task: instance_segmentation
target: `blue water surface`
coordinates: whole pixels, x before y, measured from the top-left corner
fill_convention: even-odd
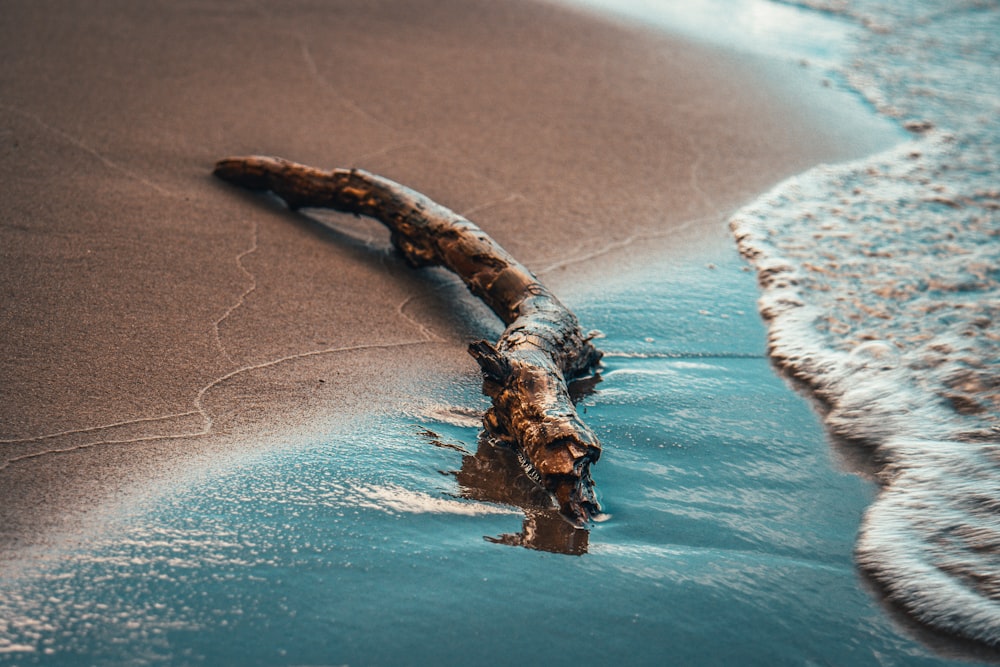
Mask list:
[[[81,665],[421,665],[736,664],[925,665],[946,663],[894,625],[856,575],[850,553],[859,521],[874,492],[872,484],[837,468],[812,408],[771,371],[765,356],[763,331],[753,310],[757,289],[733,253],[712,262],[657,268],[643,285],[626,276],[574,305],[585,323],[603,329],[607,358],[595,391],[581,400],[581,410],[606,447],[593,472],[608,518],[587,532],[575,531],[543,507],[482,501],[494,492],[474,487],[479,430],[461,419],[378,414],[311,442],[293,441],[250,459],[230,461],[114,520],[94,541],[23,568],[0,586],[0,664]],[[473,375],[437,396],[441,415],[485,406]],[[672,340],[691,340],[689,330],[703,332],[694,348],[674,347]]]

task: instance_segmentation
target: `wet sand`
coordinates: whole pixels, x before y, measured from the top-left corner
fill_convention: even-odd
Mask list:
[[[210,178],[212,163],[227,154],[270,153],[320,167],[359,166],[392,177],[467,215],[558,290],[601,279],[589,257],[671,252],[730,242],[723,220],[733,208],[780,179],[816,163],[863,155],[880,141],[863,122],[828,124],[821,90],[802,96],[781,66],[536,2],[390,1],[385,2],[248,4],[221,3],[6,3],[0,29],[3,204],[0,219],[0,555],[5,558],[77,524],[95,509],[197,468],[208,457],[265,447],[288,434],[370,410],[406,410],[427,383],[474,378],[476,370],[464,347],[471,336],[495,336],[498,324],[441,273],[411,271],[388,250],[387,237],[376,225],[335,218],[349,233],[326,231],[262,198],[237,191]]]

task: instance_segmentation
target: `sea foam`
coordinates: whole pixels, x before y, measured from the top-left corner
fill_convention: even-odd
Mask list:
[[[862,1],[824,4],[818,9],[841,14],[865,27],[839,76],[883,113],[899,120],[914,138],[871,158],[843,165],[822,166],[785,182],[738,213],[730,222],[742,252],[755,265],[763,291],[759,307],[769,326],[770,354],[792,375],[807,384],[829,408],[824,421],[837,436],[871,447],[883,491],[865,515],[856,551],[858,561],[892,601],[928,626],[996,646],[1000,644],[1000,330],[1000,188],[996,177],[1000,156],[1000,46],[1000,6],[997,2]]]

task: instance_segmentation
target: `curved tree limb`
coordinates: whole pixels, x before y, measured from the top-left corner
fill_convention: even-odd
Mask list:
[[[452,271],[508,325],[495,346],[484,340],[472,343],[468,349],[480,366],[484,375],[483,391],[494,403],[484,416],[484,426],[491,434],[512,445],[527,473],[554,496],[564,517],[580,526],[600,511],[588,468],[600,457],[600,446],[594,434],[579,418],[569,395],[567,382],[592,372],[602,355],[591,343],[592,336],[582,334],[578,320],[536,277],[473,223],[419,193],[383,177],[360,170],[339,169],[323,171],[278,158],[256,156],[221,159],[213,173],[223,180],[254,190],[271,190],[292,208],[321,207],[374,218],[390,229],[393,244],[413,266],[441,265]]]

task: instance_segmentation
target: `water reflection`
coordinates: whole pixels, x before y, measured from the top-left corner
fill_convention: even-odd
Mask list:
[[[462,445],[448,442],[432,430],[423,427],[419,434],[435,446],[458,451],[463,454],[461,469],[452,472],[459,486],[459,496],[471,500],[519,507],[525,514],[521,532],[483,537],[488,542],[568,555],[582,555],[588,552],[589,532],[586,528],[576,528],[562,515],[552,495],[529,476],[512,448],[484,431],[479,432],[476,451],[473,455]],[[573,381],[567,386],[573,403],[597,392],[596,387],[603,380],[599,372]],[[444,420],[453,422],[456,416],[450,408]],[[458,415],[460,421],[467,419],[469,414]]]
[[[525,513],[521,532],[484,537],[488,542],[569,555],[581,555],[587,552],[590,531],[574,527],[561,515],[550,494],[530,479],[520,465],[514,451],[484,432],[480,432],[476,454],[470,454],[462,447],[445,442],[433,431],[426,429],[421,433],[437,446],[455,449],[463,452],[461,469],[453,472],[458,483],[461,497],[471,500],[516,506]]]
[[[505,533],[496,537],[484,536],[486,540],[492,543],[523,547],[536,550],[569,555],[582,555],[587,553],[589,541],[589,530],[573,527],[556,511],[544,511],[526,510],[522,531],[518,533]]]

